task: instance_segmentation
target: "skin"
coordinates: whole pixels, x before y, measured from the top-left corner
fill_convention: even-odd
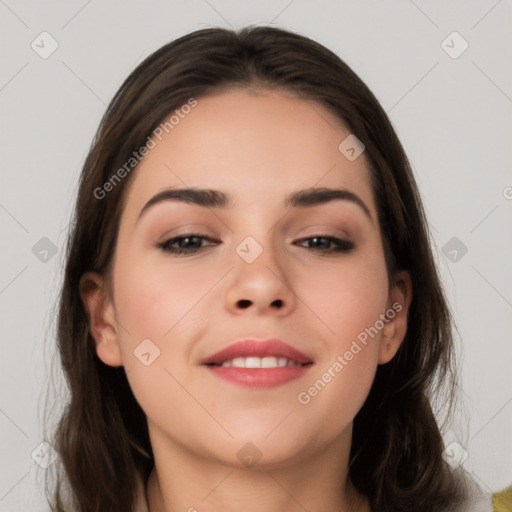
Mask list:
[[[198,105],[144,158],[132,177],[121,218],[111,275],[88,273],[81,279],[81,291],[99,358],[110,367],[124,365],[132,390],[146,414],[156,464],[146,489],[150,512],[185,510],[212,511],[369,511],[368,502],[352,487],[347,471],[353,420],[368,395],[378,365],[390,362],[404,339],[412,291],[409,274],[401,272],[393,283],[388,282],[381,234],[365,154],[350,162],[337,147],[351,132],[323,106],[279,91],[236,89],[198,99]],[[248,389],[220,379],[199,363],[234,341],[248,337],[280,339],[313,357],[314,365],[304,376],[272,389]],[[354,339],[397,302],[403,307],[339,373],[305,406],[297,400],[351,345]],[[232,208],[209,208],[169,200],[149,208],[138,221],[140,210],[153,195],[168,187],[215,188],[233,196]],[[288,193],[311,187],[346,188],[361,198],[371,212],[371,221],[355,203],[340,199],[314,207],[287,209],[282,204]],[[165,253],[157,243],[193,231],[220,242],[203,241],[201,250],[188,256]],[[331,253],[334,244],[318,249],[304,238],[327,235],[352,241],[355,246],[350,252]],[[160,356],[147,366],[134,356],[134,350],[147,337],[160,349]],[[252,264],[241,258],[235,248],[249,235],[264,249]],[[250,441],[262,455],[256,465],[247,468],[236,455]]]

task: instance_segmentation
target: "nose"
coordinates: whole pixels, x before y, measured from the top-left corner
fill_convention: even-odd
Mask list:
[[[296,298],[288,275],[283,269],[284,263],[273,249],[269,246],[262,246],[262,252],[254,261],[249,262],[235,253],[234,269],[228,274],[230,279],[226,293],[226,307],[232,314],[247,314],[252,313],[260,315],[271,314],[281,316],[289,315],[296,306]]]

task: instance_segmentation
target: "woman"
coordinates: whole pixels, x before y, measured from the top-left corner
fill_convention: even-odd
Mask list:
[[[62,417],[53,442],[62,462],[60,478],[50,499],[54,510],[107,511],[239,510],[438,511],[469,510],[474,504],[460,469],[453,471],[443,458],[443,441],[432,406],[443,402],[448,413],[455,397],[450,313],[433,260],[424,210],[407,158],[385,112],[368,88],[344,62],[318,43],[294,33],[270,27],[250,27],[236,32],[219,28],[196,31],[159,49],[132,72],[111,102],[83,167],[60,302],[58,340],[63,368],[70,387],[70,403]]]

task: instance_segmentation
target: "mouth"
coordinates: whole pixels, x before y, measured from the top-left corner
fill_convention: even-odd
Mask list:
[[[257,368],[271,368],[304,366],[311,363],[300,363],[294,360],[283,357],[272,356],[260,357],[251,356],[249,357],[236,357],[232,359],[224,361],[220,364],[214,363],[209,364],[212,366],[246,368],[256,369]]]
[[[264,341],[250,340],[243,340],[232,344],[204,360],[201,364],[206,367],[216,376],[242,386],[255,388],[274,387],[285,383],[304,375],[314,363],[313,359],[295,348],[279,340],[273,339]]]

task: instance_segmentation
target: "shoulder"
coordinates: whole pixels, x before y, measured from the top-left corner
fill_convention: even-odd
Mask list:
[[[512,512],[512,485],[505,489],[492,495],[492,499],[493,509],[494,512]]]
[[[459,512],[494,512],[492,501],[492,494],[483,492],[481,491],[476,492],[469,496],[465,508]]]
[[[465,489],[466,493],[466,499],[455,512],[512,512],[512,488],[494,494],[478,485],[475,479],[462,470],[457,476]]]

